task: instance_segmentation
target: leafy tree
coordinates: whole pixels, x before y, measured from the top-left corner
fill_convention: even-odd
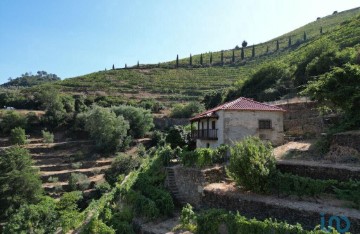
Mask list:
[[[13,144],[24,145],[26,143],[26,139],[25,130],[23,128],[17,127],[13,129],[12,128],[10,135],[10,142]]]
[[[116,150],[123,145],[129,129],[129,123],[125,120],[123,116],[116,116],[116,114],[108,109],[95,106],[87,113],[87,117],[85,123],[85,129],[90,135],[90,136],[95,142],[97,149],[103,151],[108,152],[112,152]]]
[[[291,47],[292,43],[291,38],[291,36],[289,36],[288,43],[288,47]]]
[[[20,207],[20,205],[34,203],[38,201],[43,192],[41,185],[41,181],[37,170],[32,167],[33,163],[30,155],[28,151],[18,146],[15,146],[7,149],[0,153],[0,217],[3,218],[9,217],[14,211]]]
[[[311,77],[319,75],[325,72],[329,71],[330,67],[334,65],[333,60],[338,50],[338,48],[335,43],[331,41],[326,39],[322,39],[315,42],[305,48],[304,52],[298,54],[294,58],[293,64],[296,64],[296,69],[294,73],[295,77],[294,84],[295,82],[295,86],[300,86],[306,84]]]
[[[70,177],[69,178],[69,187],[71,191],[75,191],[78,190],[83,191],[87,189],[88,189],[89,185],[90,185],[90,181],[86,175],[81,173],[71,173]]]
[[[223,51],[221,51],[221,63],[223,66],[224,62],[224,58]]]
[[[205,108],[206,109],[210,109],[215,107],[219,105],[223,102],[223,96],[222,92],[218,91],[213,91],[211,92],[206,94],[201,102],[202,103],[204,104]]]
[[[1,128],[3,133],[6,134],[10,133],[11,130],[17,127],[21,128],[25,128],[27,123],[26,117],[25,117],[18,112],[14,111],[6,111],[5,115],[2,117],[2,121],[0,123]]]
[[[255,45],[253,45],[252,48],[252,57],[255,57]]]
[[[19,233],[55,233],[57,228],[59,224],[59,215],[56,209],[56,204],[55,200],[49,197],[45,197],[37,204],[26,204],[22,205],[18,211],[10,218],[4,229],[4,234]]]
[[[125,120],[127,120],[128,121],[130,126],[129,133],[132,137],[137,138],[143,137],[144,135],[154,127],[153,118],[153,116],[150,111],[142,108],[130,106],[123,105],[111,108],[111,110],[118,116],[123,116]]]
[[[14,86],[31,87],[37,85],[58,81],[61,79],[58,76],[54,74],[48,73],[45,71],[38,71],[36,75],[29,73],[22,74],[22,76],[13,79],[9,77],[9,82],[5,83],[0,86],[7,87]]]
[[[313,81],[310,81],[307,87],[303,92],[303,93],[308,95],[322,103],[329,104],[339,108],[344,111],[345,115],[344,126],[343,126],[345,130],[350,129],[359,128],[360,126],[359,108],[360,104],[360,66],[358,65],[345,64],[344,66],[335,68],[331,71],[322,75],[317,79]]]
[[[54,88],[50,87],[45,89],[44,89],[39,92],[35,94],[37,99],[42,103],[42,106],[45,110],[45,114],[43,117],[43,121],[51,127],[56,127],[64,123],[66,115],[66,111],[64,107],[64,104],[60,95],[59,91]]]
[[[272,148],[270,144],[266,144],[262,142],[259,138],[253,137],[248,137],[243,140],[235,144],[231,149],[230,161],[229,163],[228,170],[231,177],[235,180],[237,184],[243,186],[247,189],[252,190],[256,192],[264,192],[268,191],[268,187],[271,179],[276,173],[275,159],[272,153]]]
[[[241,96],[249,97],[254,98],[259,101],[268,101],[275,100],[289,92],[288,89],[291,85],[291,74],[288,65],[281,63],[270,63],[264,65],[250,77],[250,79],[246,80],[243,85],[240,92]]]
[[[170,144],[172,146],[170,147],[174,149],[177,147],[183,148],[188,142],[188,132],[181,126],[173,126],[169,131],[166,137],[166,142]]]
[[[245,48],[246,48],[248,43],[246,43],[248,42],[244,40],[242,43],[242,47]]]

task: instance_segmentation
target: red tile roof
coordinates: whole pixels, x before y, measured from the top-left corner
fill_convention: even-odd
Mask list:
[[[276,106],[258,102],[248,98],[241,97],[235,100],[221,105],[214,108],[201,113],[190,119],[190,121],[208,117],[216,116],[215,112],[221,110],[230,110],[251,111],[280,111],[284,112],[285,110],[281,108]]]

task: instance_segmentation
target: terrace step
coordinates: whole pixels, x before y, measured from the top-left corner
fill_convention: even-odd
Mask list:
[[[309,177],[315,179],[333,179],[341,181],[347,181],[351,179],[354,180],[360,180],[360,167],[353,166],[342,164],[327,164],[320,162],[311,161],[291,160],[277,160],[277,167],[281,172],[286,173],[284,172],[295,174],[300,176]]]

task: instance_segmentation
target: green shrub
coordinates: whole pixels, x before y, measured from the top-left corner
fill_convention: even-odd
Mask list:
[[[122,153],[118,153],[118,154],[112,163],[110,168],[109,169],[105,171],[105,177],[106,181],[111,185],[114,185],[118,180],[119,175],[123,175],[122,174],[126,175],[131,171],[136,168],[140,165],[140,161],[138,157],[133,157],[133,156]]]
[[[194,166],[196,164],[197,160],[197,153],[193,151],[189,151],[185,150],[181,153],[180,160],[181,158],[181,162],[184,166],[189,167]]]
[[[137,138],[143,137],[144,135],[154,127],[153,118],[152,114],[147,110],[141,108],[130,106],[120,105],[122,106],[112,107],[111,109],[117,116],[121,116],[125,117],[123,118],[128,121],[130,126],[129,133],[132,137]]]
[[[101,195],[110,191],[111,189],[111,187],[109,183],[107,182],[102,182],[104,183],[96,184],[95,189],[98,197],[101,197]]]
[[[41,131],[42,135],[44,144],[45,143],[53,143],[54,141],[54,134],[50,132],[43,130]]]
[[[15,127],[17,128],[12,129],[10,134],[10,138],[9,139],[12,144],[22,145],[26,144],[26,139],[25,130],[19,127]]]
[[[174,152],[169,145],[166,145],[166,146],[158,148],[157,152],[164,166],[168,166],[170,164],[170,160],[173,158]]]
[[[92,219],[90,222],[90,223],[84,231],[83,233],[90,234],[114,234],[116,233],[114,229],[106,225],[105,223],[98,219]]]
[[[35,204],[28,205],[26,204],[21,206],[19,210],[10,218],[6,225],[4,229],[4,234],[21,233],[55,233],[59,223],[58,224],[59,215],[55,208],[56,208],[56,201],[49,197],[44,197],[38,204],[34,205]]]
[[[17,127],[25,129],[26,127],[27,122],[26,117],[25,117],[18,112],[14,111],[6,111],[5,115],[2,117],[2,121],[0,122],[0,126],[3,133],[6,134],[10,133],[11,130]]]
[[[213,150],[209,148],[199,148],[195,150],[197,157],[196,165],[199,167],[209,166],[213,164]]]
[[[256,192],[263,192],[268,191],[268,187],[270,182],[270,178],[274,175],[276,171],[275,164],[275,159],[272,152],[272,148],[270,144],[266,144],[262,142],[259,138],[255,137],[248,137],[243,140],[235,144],[231,149],[230,162],[228,168],[229,175],[234,179],[237,184],[243,186],[247,189],[252,190]]]
[[[87,189],[89,187],[90,183],[89,179],[88,178],[85,174],[77,173],[71,173],[68,184],[69,184],[69,189],[72,191],[78,190],[78,189],[82,191]]]
[[[156,203],[152,200],[142,195],[139,195],[134,204],[134,207],[136,214],[143,216],[149,219],[153,219],[159,216],[160,212],[160,211],[156,205]]]
[[[183,148],[188,142],[188,136],[189,132],[183,127],[181,126],[173,126],[169,131],[166,137],[166,142],[170,144],[173,149],[177,147]]]
[[[91,138],[95,141],[95,145],[98,150],[106,152],[113,152],[120,148],[120,147],[124,147],[125,140],[127,136],[127,132],[129,129],[129,123],[121,116],[116,116],[116,114],[108,109],[95,106],[87,113],[87,116],[85,126],[85,130],[89,133]]]

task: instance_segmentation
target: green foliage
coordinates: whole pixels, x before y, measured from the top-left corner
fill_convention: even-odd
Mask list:
[[[155,202],[152,200],[142,195],[139,195],[135,201],[134,207],[136,214],[143,216],[149,219],[154,219],[160,216],[160,211],[157,207]]]
[[[241,89],[241,95],[247,97],[254,98],[260,101],[270,101],[278,99],[289,91],[286,89],[289,88],[291,75],[289,68],[286,64],[277,62],[273,62],[263,66],[256,72],[251,76],[251,78],[245,81]]]
[[[152,133],[151,138],[151,145],[154,146],[160,145],[161,146],[165,144],[165,138],[163,133],[157,130],[156,130]]]
[[[210,109],[215,107],[219,105],[223,102],[223,93],[218,91],[213,91],[211,92],[206,94],[203,99],[202,101],[203,105],[204,103],[205,109]]]
[[[4,116],[2,116],[2,121],[0,122],[0,126],[2,130],[3,133],[6,134],[10,133],[11,130],[17,127],[25,129],[27,122],[25,117],[18,112],[14,111],[6,111]]]
[[[246,234],[251,233],[256,234],[271,233],[304,234],[324,234],[328,232],[319,230],[307,231],[302,228],[300,224],[294,225],[287,224],[286,222],[279,222],[275,220],[270,219],[266,219],[263,221],[256,220],[255,218],[251,219],[247,219],[246,217],[240,215],[239,213],[235,214],[223,210],[211,209],[203,212],[197,215],[197,229],[196,233],[203,234],[201,233],[214,234],[218,233],[219,227],[221,224],[225,224],[230,234]],[[337,233],[335,230],[333,233]]]
[[[112,185],[113,185],[117,182],[118,182],[119,175],[123,175],[122,174],[126,175],[131,171],[138,167],[140,164],[140,159],[137,157],[133,157],[132,155],[128,155],[123,153],[118,153],[118,154],[112,163],[110,168],[105,172],[105,178],[108,183]]]
[[[10,138],[9,139],[12,144],[22,145],[26,144],[26,139],[25,130],[19,127],[15,127],[17,128],[12,129],[10,134]]]
[[[305,196],[317,196],[325,192],[331,188],[331,186],[335,185],[337,181],[333,180],[326,180],[312,179],[307,177],[303,177],[287,173],[280,173],[280,171],[277,175],[272,178],[272,185],[271,189],[277,190],[276,192],[281,194],[290,195],[296,195],[300,197]]]
[[[29,87],[45,83],[59,81],[60,79],[57,75],[49,73],[45,71],[37,71],[37,74],[35,75],[26,72],[26,73],[21,75],[21,77],[13,78],[15,79],[10,79],[9,82],[2,84],[3,87],[18,86]]]
[[[16,146],[3,150],[5,151],[0,152],[0,218],[6,218],[10,215],[23,204],[29,204],[37,202],[43,191],[41,185],[41,181],[38,174],[38,171],[32,167],[33,163],[30,155],[28,151],[18,146]]]
[[[170,117],[175,118],[189,118],[200,112],[204,111],[204,106],[197,102],[191,102],[185,105],[179,104],[175,104],[171,112]]]
[[[180,222],[183,226],[187,226],[187,225],[196,223],[196,215],[194,211],[193,212],[193,208],[190,204],[186,204],[182,209],[180,218]]]
[[[143,137],[145,133],[146,133],[151,130],[154,126],[153,121],[153,117],[150,111],[146,110],[142,108],[135,107],[122,105],[123,106],[112,107],[111,110],[118,116],[123,116],[125,120],[129,122],[130,127],[129,132],[132,137],[137,138]]]
[[[181,161],[184,166],[190,167],[194,166],[201,167],[209,166],[213,165],[217,163],[221,163],[225,162],[225,158],[226,158],[229,147],[226,145],[222,145],[215,149],[207,148],[199,148],[194,151],[189,151],[185,150],[181,152],[180,157]]]
[[[68,184],[69,185],[69,189],[72,191],[80,190],[83,191],[87,189],[88,189],[89,185],[90,185],[90,181],[86,175],[85,174],[77,173],[71,173]]]
[[[98,219],[92,219],[90,222],[90,223],[84,231],[84,233],[89,234],[114,234],[116,233],[114,229],[106,225],[105,223]]]
[[[177,147],[183,148],[188,142],[188,136],[189,132],[183,127],[181,126],[173,126],[168,132],[168,133],[166,136],[166,143],[169,143],[173,149]]]
[[[60,225],[64,231],[62,232],[66,232],[73,228],[77,227],[83,218],[83,214],[79,214],[78,207],[77,203],[82,199],[82,193],[78,191],[72,191],[74,192],[64,193],[62,196],[60,200],[57,204],[57,208],[56,208],[59,212],[60,217],[59,219]]]
[[[157,153],[162,161],[162,162],[164,166],[168,166],[170,165],[170,161],[174,156],[174,152],[169,145],[166,145],[166,146],[158,148]]]
[[[41,131],[42,135],[44,144],[45,143],[53,143],[54,141],[54,134],[48,131],[43,130]]]
[[[59,216],[56,210],[56,204],[55,200],[49,197],[45,197],[36,205],[32,204],[30,205],[26,204],[22,205],[19,209],[9,220],[4,229],[4,234],[17,233],[55,233],[58,224],[58,220]]]
[[[358,65],[345,64],[343,67],[335,67],[332,71],[325,74],[321,76],[316,80],[312,81],[304,91],[304,92],[317,100],[321,102],[330,102],[336,107],[340,108],[344,111],[345,115],[345,121],[343,125],[344,130],[356,128],[360,128],[360,119],[358,113],[358,108],[360,105],[360,66]]]
[[[116,116],[116,114],[108,109],[95,106],[87,113],[87,116],[85,126],[85,130],[89,133],[91,138],[95,141],[97,149],[106,152],[112,152],[116,150],[123,145],[127,135],[127,131],[129,130],[129,123],[121,116]]]
[[[243,186],[247,189],[252,190],[256,192],[266,192],[268,189],[270,179],[274,174],[276,170],[275,165],[275,159],[272,152],[272,148],[269,143],[265,144],[259,138],[255,137],[248,137],[243,140],[235,144],[231,149],[230,162],[228,168],[229,174],[235,181],[239,185]]]

